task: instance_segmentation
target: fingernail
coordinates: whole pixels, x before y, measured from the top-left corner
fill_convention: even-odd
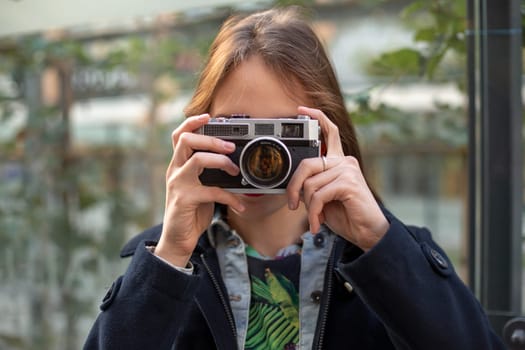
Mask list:
[[[225,141],[223,144],[224,149],[227,151],[234,151],[235,149],[235,145],[234,143]]]
[[[209,114],[207,113],[203,114],[202,114],[198,116],[198,119],[201,120],[207,119],[209,116]]]
[[[295,210],[295,204],[291,199],[288,203],[288,206],[290,210]]]

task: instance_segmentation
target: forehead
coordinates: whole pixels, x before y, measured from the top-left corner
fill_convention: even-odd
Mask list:
[[[243,62],[231,72],[227,76],[217,88],[209,111],[212,116],[220,115],[241,114],[264,118],[291,116],[297,114],[297,106],[302,105],[309,105],[303,88],[289,76],[279,76],[265,64],[259,56],[253,56]]]

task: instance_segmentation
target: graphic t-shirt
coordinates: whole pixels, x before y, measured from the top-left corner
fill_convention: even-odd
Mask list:
[[[248,327],[245,346],[245,350],[295,350],[299,341],[299,281],[301,256],[299,247],[293,246],[275,259],[266,259],[249,247],[247,248],[248,266],[251,282],[251,298]]]

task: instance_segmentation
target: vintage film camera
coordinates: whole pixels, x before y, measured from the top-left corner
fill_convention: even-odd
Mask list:
[[[217,137],[232,142],[236,144],[236,150],[228,155],[240,169],[240,174],[236,176],[231,176],[219,169],[205,169],[200,176],[201,182],[205,185],[221,187],[236,193],[284,193],[290,178],[303,158],[320,157],[320,130],[318,121],[304,115],[300,115],[295,118],[263,119],[237,118],[213,118],[205,125],[198,129],[196,133]]]

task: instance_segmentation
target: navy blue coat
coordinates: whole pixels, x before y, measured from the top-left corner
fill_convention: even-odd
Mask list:
[[[375,247],[366,253],[341,238],[337,238],[327,269],[314,342],[314,349],[382,349],[467,350],[504,349],[503,344],[493,332],[479,303],[458,277],[446,255],[433,241],[429,232],[425,229],[405,226],[393,216],[387,215],[391,225],[389,231]],[[175,270],[151,254],[145,247],[157,243],[162,227],[157,225],[131,240],[121,252],[122,256],[134,255],[126,273],[115,281],[103,300],[100,313],[85,343],[85,349],[210,349],[231,350],[237,348],[234,322],[215,251],[210,245],[206,235],[202,236],[191,260],[195,269],[191,276]]]

